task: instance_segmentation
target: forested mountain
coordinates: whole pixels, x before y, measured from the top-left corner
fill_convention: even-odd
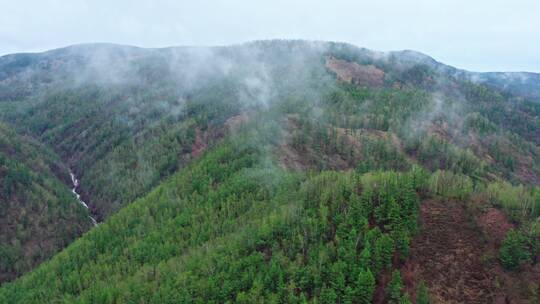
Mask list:
[[[494,72],[492,73],[470,73],[468,78],[472,81],[482,83],[489,86],[512,93],[512,94],[526,98],[536,102],[540,102],[540,75],[535,73],[518,72],[514,73]]]
[[[12,279],[33,268],[45,259],[50,258],[58,249],[66,246],[91,227],[88,211],[77,202],[67,186],[67,180],[61,180],[60,177],[69,178],[68,168],[62,164],[55,154],[30,138],[20,136],[3,124],[0,125],[0,227],[2,232],[0,236],[0,281]]]
[[[33,255],[34,244],[47,241],[49,253],[59,251],[75,238],[88,231],[61,252],[32,271],[0,288],[0,302],[13,303],[73,302],[82,303],[223,303],[227,302],[336,303],[407,303],[448,302],[485,303],[497,302],[538,303],[540,291],[540,147],[540,107],[533,92],[501,77],[458,70],[413,51],[382,53],[340,43],[296,41],[260,41],[228,47],[146,49],[106,44],[80,45],[37,54],[17,54],[0,57],[0,117],[6,140],[0,147],[0,180],[6,185],[16,175],[15,193],[4,185],[0,223],[17,223],[16,233],[2,230],[2,271],[19,276],[51,255]],[[81,179],[78,190],[91,210],[82,207],[70,192],[69,168]],[[22,216],[43,216],[43,205],[52,210],[41,224],[23,225]],[[101,223],[93,230],[88,211]],[[27,266],[14,269],[23,254]],[[11,167],[24,173],[13,175]]]

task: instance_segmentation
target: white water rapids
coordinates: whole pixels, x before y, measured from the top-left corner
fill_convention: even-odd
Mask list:
[[[80,195],[77,191],[77,189],[79,185],[79,181],[76,177],[74,173],[70,170],[69,173],[72,181],[72,185],[73,185],[72,191],[75,195],[79,203],[89,210],[89,214],[90,212],[90,210],[87,204],[82,200]],[[98,224],[95,218],[90,215],[89,217],[94,225],[95,226],[99,225]]]

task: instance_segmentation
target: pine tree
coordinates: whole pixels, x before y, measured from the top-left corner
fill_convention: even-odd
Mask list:
[[[384,269],[392,266],[392,258],[394,251],[394,243],[391,237],[387,233],[383,233],[380,238],[377,239],[375,243],[375,268],[378,273]]]
[[[381,237],[382,233],[379,227],[375,226],[375,227],[369,230],[366,234],[365,238],[366,242],[371,242],[369,243],[374,244],[377,239]]]
[[[372,253],[371,245],[369,241],[365,241],[364,247],[361,252],[360,255],[359,262],[359,266],[363,269],[370,269],[372,265],[372,256],[371,251]]]
[[[363,234],[367,231],[366,229],[368,226],[367,216],[369,216],[369,212],[365,207],[361,201],[359,196],[353,192],[350,197],[349,200],[350,211],[348,219],[349,224],[351,224],[355,229]]]
[[[429,298],[428,291],[427,287],[423,281],[418,285],[418,287],[416,299],[416,303],[419,304],[428,304],[430,303]]]
[[[387,191],[384,188],[379,191],[378,201],[378,205],[374,208],[374,216],[378,224],[382,224],[385,222],[387,213],[387,206],[388,206],[387,202],[389,201],[390,197]]]
[[[417,193],[415,192],[413,182],[409,180],[407,180],[402,187],[401,194],[402,192],[401,198],[402,196],[402,208],[407,215],[411,215],[418,212],[419,208],[419,201]]]
[[[501,246],[500,253],[500,259],[502,263],[506,268],[510,269],[514,269],[523,264],[527,263],[531,261],[531,254],[529,251],[527,238],[522,232],[514,230],[510,230],[507,234]]]
[[[358,242],[361,242],[363,238],[363,233],[357,233],[356,229],[352,228],[349,233],[348,237],[344,242],[343,247],[345,250],[345,252],[339,254],[340,258],[346,263],[347,267],[352,267],[356,264],[357,250]]]
[[[303,291],[300,295],[300,297],[298,303],[303,304],[307,304],[308,302],[308,300],[305,293]]]
[[[331,288],[325,286],[321,291],[320,296],[321,303],[326,304],[335,304],[337,300],[337,296],[334,290]]]
[[[344,293],[343,299],[343,303],[346,304],[351,304],[353,303],[354,295],[354,291],[352,287],[351,286],[347,286]]]
[[[423,168],[421,166],[414,164],[409,172],[410,180],[413,190],[419,191],[424,188],[427,187],[427,183],[429,176],[428,172]]]
[[[403,223],[400,214],[401,214],[401,210],[399,205],[394,198],[390,198],[388,202],[386,207],[387,213],[384,219],[385,225],[385,227],[388,231],[399,230]]]
[[[399,303],[402,304],[412,304],[412,302],[410,298],[407,294],[404,294],[401,298]]]
[[[360,198],[360,205],[362,209],[362,213],[365,218],[370,218],[373,212],[373,204],[372,200],[373,194],[371,187],[366,187],[363,191]]]
[[[410,241],[410,237],[408,233],[405,229],[402,228],[391,232],[395,243],[396,250],[399,252],[399,256],[402,261],[405,261],[406,259],[409,255]]]
[[[373,296],[375,289],[375,278],[372,273],[369,269],[366,269],[361,271],[358,277],[356,284],[356,291],[355,293],[357,302],[363,304],[368,304],[372,302]]]
[[[403,287],[403,284],[399,270],[394,270],[392,274],[392,278],[388,285],[387,290],[388,303],[395,304],[399,304],[401,300],[402,296],[402,292],[401,291]]]
[[[331,276],[330,280],[332,289],[335,293],[337,297],[341,297],[344,294],[346,286],[345,273],[345,269],[346,267],[345,263],[339,260],[332,265],[331,270]]]

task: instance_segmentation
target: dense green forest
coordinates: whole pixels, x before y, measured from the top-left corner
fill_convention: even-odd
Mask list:
[[[393,256],[406,259],[409,239],[418,228],[416,224],[419,200],[414,189],[426,181],[421,170],[400,174],[393,172],[362,175],[351,173],[326,172],[315,174],[288,173],[263,159],[258,145],[238,138],[238,142],[224,144],[208,154],[196,164],[171,178],[144,198],[137,201],[75,243],[34,274],[21,279],[21,285],[55,281],[55,288],[37,288],[33,291],[8,295],[7,301],[73,300],[76,296],[82,302],[123,302],[136,301],[173,302],[279,301],[292,302],[318,298],[324,302],[333,303],[338,299],[362,297],[368,301],[372,298],[378,274],[392,267]]]
[[[0,124],[0,227],[2,232],[0,236],[0,281],[12,279],[32,269],[45,259],[49,258],[61,248],[65,247],[91,227],[87,210],[78,204],[63,181],[58,178],[56,174],[69,178],[68,169],[62,165],[53,153],[31,139],[21,137],[4,125]]]
[[[15,231],[1,235],[2,271],[17,276],[42,263],[39,267],[0,288],[0,302],[13,303],[233,303],[363,303],[494,302],[504,298],[529,304],[539,300],[540,208],[540,105],[522,96],[459,77],[445,66],[408,52],[381,54],[341,43],[293,41],[262,41],[229,47],[144,49],[110,45],[83,45],[32,55],[0,57],[0,118],[6,125],[0,153],[0,180],[3,184],[1,223],[14,220]],[[30,253],[28,234],[47,241],[50,250],[21,260],[21,252]],[[91,210],[84,209],[70,193],[69,167],[81,180],[79,189]],[[446,265],[444,254],[451,254],[458,275],[431,273],[428,263]],[[89,210],[102,223],[90,230]],[[45,217],[38,222],[14,216]],[[443,289],[458,288],[457,296]],[[468,240],[451,241],[457,234]],[[463,256],[470,249],[474,258]],[[447,241],[449,249],[438,246]]]
[[[273,135],[250,125],[245,134],[220,145],[183,171],[173,176],[146,196],[122,210],[34,272],[5,287],[2,294],[7,302],[129,302],[182,303],[201,302],[296,302],[313,301],[325,303],[345,302],[371,303],[380,278],[397,267],[408,258],[410,240],[418,233],[419,195],[441,199],[464,199],[487,190],[473,189],[471,178],[462,174],[441,171],[431,174],[418,166],[412,166],[407,172],[384,171],[362,174],[351,172],[324,171],[319,173],[290,172],[279,167],[264,155],[268,144],[264,139]],[[398,272],[394,271],[384,297],[397,303],[406,302],[409,297],[403,291]],[[509,260],[512,266],[532,262],[526,259],[502,256],[503,261]],[[539,249],[517,244],[527,257],[532,256]],[[533,242],[529,235],[520,234],[521,242]]]

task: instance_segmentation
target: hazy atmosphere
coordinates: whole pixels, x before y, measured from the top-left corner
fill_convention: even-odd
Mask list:
[[[540,5],[532,1],[473,1],[458,0],[378,1],[178,1],[76,0],[0,2],[0,57],[0,304],[89,303],[146,303],[150,304],[203,303],[341,304],[540,303]]]
[[[505,1],[499,0],[467,1],[463,0],[371,1],[307,1],[248,1],[244,0],[224,1],[140,1],[89,1],[79,0],[69,1],[53,0],[33,1],[29,0],[13,1],[2,0],[0,15],[0,55],[19,52],[34,52],[80,43],[107,42],[145,47],[157,47],[187,45],[207,46],[212,45],[226,45],[261,39],[300,39],[342,41],[381,51],[412,49],[428,54],[438,60],[457,67],[475,71],[525,71],[540,72],[540,19],[538,15],[540,8],[538,1],[528,0]]]

